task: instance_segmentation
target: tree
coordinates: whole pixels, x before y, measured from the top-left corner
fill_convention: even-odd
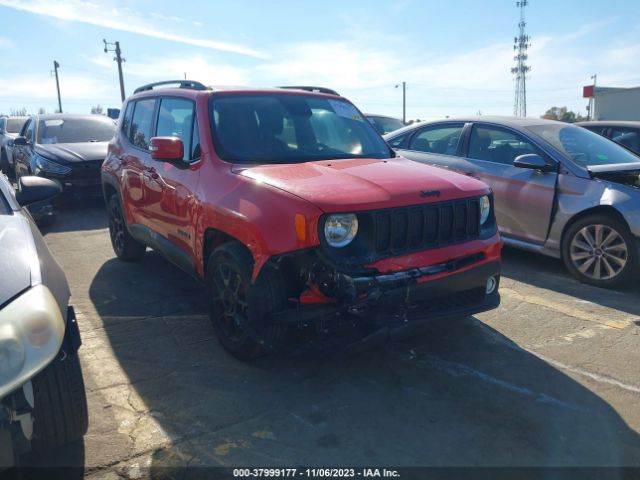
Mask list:
[[[40,107],[38,110],[38,114],[45,114],[46,112],[46,111],[44,107]]]
[[[103,114],[103,108],[99,103],[98,105],[94,106],[91,107],[91,113],[94,114]]]
[[[542,118],[551,120],[555,120],[569,123],[573,123],[578,121],[582,121],[586,120],[586,118],[572,111],[570,111],[565,107],[556,107],[554,106],[546,111]]]
[[[10,116],[26,116],[27,114],[27,109],[24,107],[20,108],[22,109],[10,109]]]

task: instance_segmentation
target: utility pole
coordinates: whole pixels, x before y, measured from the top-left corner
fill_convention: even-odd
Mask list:
[[[595,95],[596,87],[597,75],[595,74],[590,77],[593,81],[593,90],[592,97],[589,99],[590,103],[589,114],[590,120],[595,120]]]
[[[524,9],[528,4],[528,0],[521,0],[516,2],[516,6],[520,9],[519,33],[518,37],[514,37],[514,46],[516,66],[511,69],[511,73],[515,75],[516,84],[514,104],[514,116],[526,117],[526,75],[532,69],[525,63],[528,58],[526,51],[530,45],[530,36],[525,34],[525,26],[526,26]]]
[[[402,99],[403,105],[402,123],[406,124],[406,82],[403,81],[401,85],[402,87],[403,101]],[[395,88],[399,88],[401,84],[397,84],[396,86],[395,84]]]
[[[57,93],[59,109],[59,113],[62,113],[61,99],[60,90],[59,84],[58,69],[60,66],[58,62],[54,60],[54,68],[56,81]]]
[[[106,53],[109,51],[114,51],[116,55],[114,58],[118,65],[119,79],[120,85],[121,99],[123,103],[126,97],[125,94],[123,75],[122,68],[122,63],[126,61],[125,59],[121,57],[121,51],[119,41],[117,41],[114,43],[108,42],[103,38],[104,48],[104,52]],[[114,49],[109,48],[110,45],[114,45]]]

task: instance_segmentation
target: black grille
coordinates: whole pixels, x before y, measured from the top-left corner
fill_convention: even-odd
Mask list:
[[[446,246],[479,238],[479,199],[474,198],[455,201],[399,208],[370,212],[364,212],[359,215],[371,215],[373,224],[375,253],[377,257],[387,254],[399,254],[407,251]]]

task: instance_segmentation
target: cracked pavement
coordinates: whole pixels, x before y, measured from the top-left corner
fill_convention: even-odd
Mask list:
[[[601,290],[574,282],[559,261],[512,250],[505,250],[501,308],[475,317],[430,323],[413,336],[355,354],[300,359],[275,355],[244,364],[226,354],[215,338],[206,313],[204,294],[199,284],[150,250],[140,264],[127,264],[116,260],[110,246],[104,209],[98,204],[63,211],[55,224],[44,232],[47,243],[68,276],[83,341],[80,352],[89,403],[90,427],[83,444],[64,448],[48,461],[61,465],[85,465],[87,479],[147,478],[150,468],[175,467],[184,479],[196,474],[187,466],[522,466],[581,466],[640,465],[640,349],[640,282],[621,291]]]

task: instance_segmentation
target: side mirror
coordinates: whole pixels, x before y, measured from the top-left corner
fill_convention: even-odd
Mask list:
[[[527,154],[518,156],[514,159],[513,164],[515,167],[524,168],[542,171],[548,171],[552,170],[552,166],[551,166],[540,156],[536,154]]]
[[[49,200],[60,194],[62,191],[62,187],[56,182],[52,180],[35,176],[26,176],[20,178],[18,182],[18,189],[15,195],[17,203],[22,206],[26,206],[38,202]]]
[[[19,136],[20,137],[16,137],[13,141],[13,145],[16,146],[26,146],[28,142],[27,141],[25,137]]]
[[[150,139],[149,148],[152,158],[159,161],[171,162],[176,161],[182,161],[184,154],[184,146],[182,140],[177,137],[154,137]]]

